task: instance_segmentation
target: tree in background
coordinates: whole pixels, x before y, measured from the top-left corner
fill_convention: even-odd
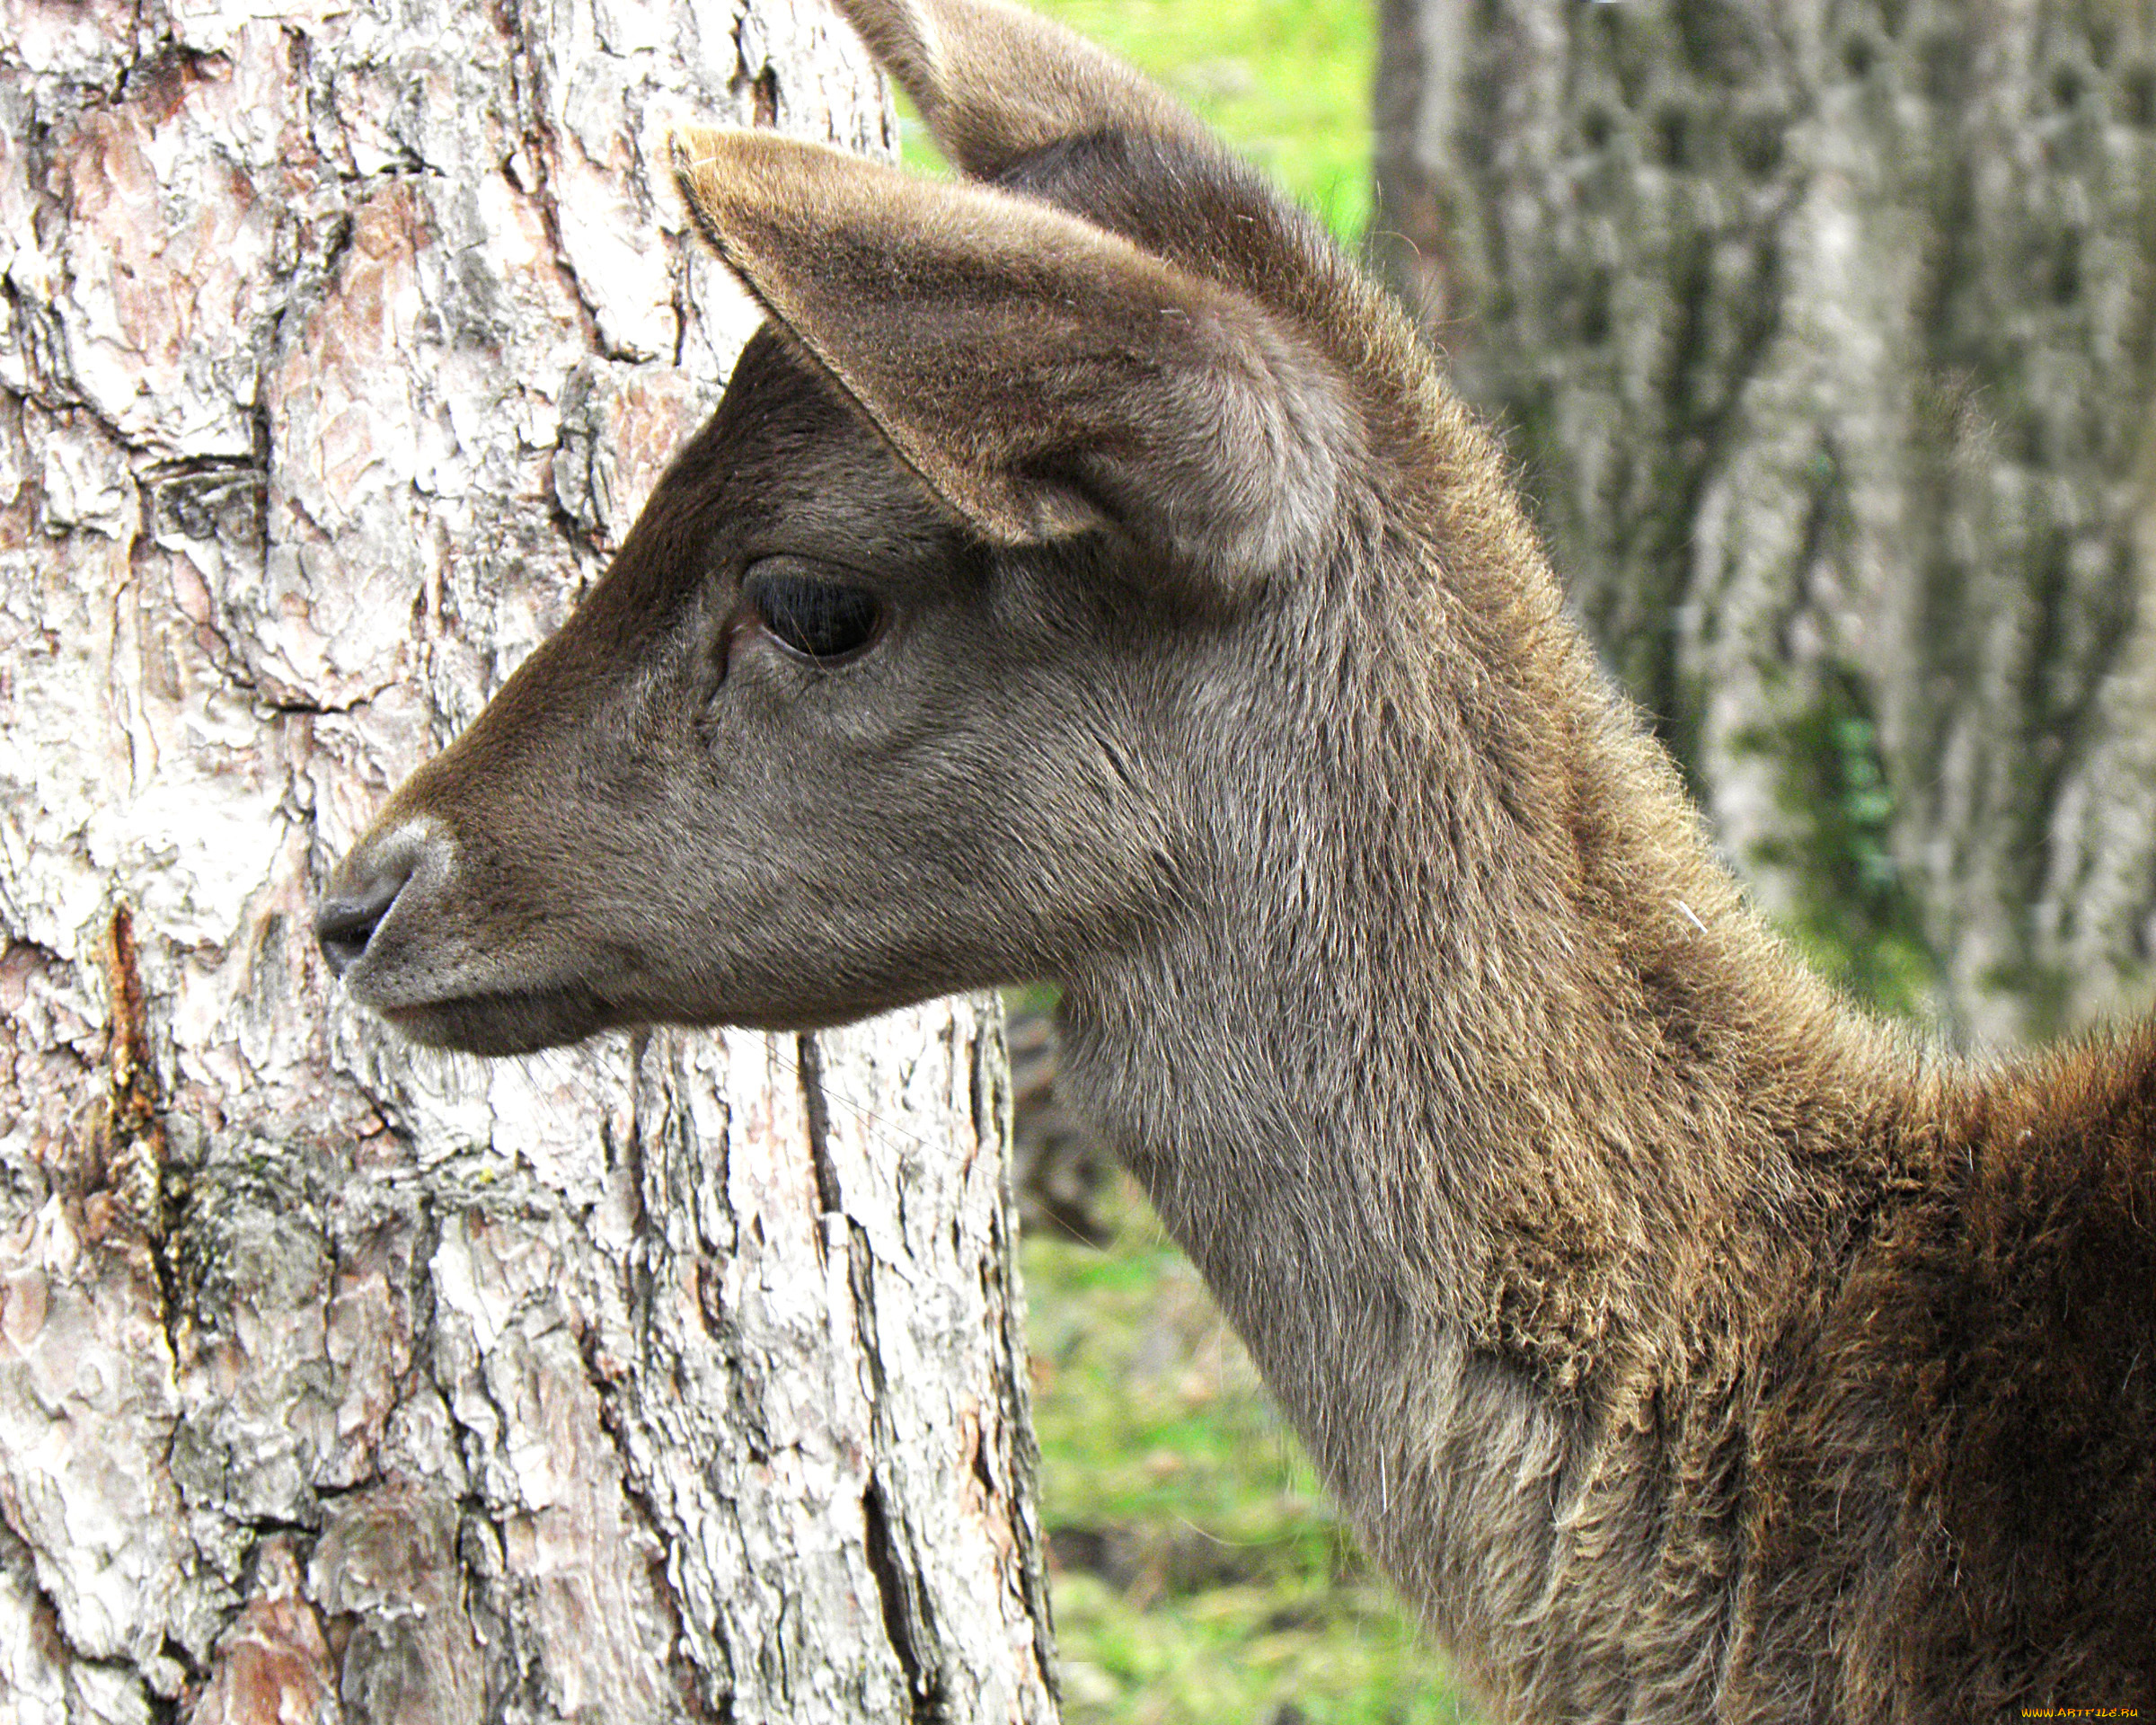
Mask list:
[[[1507,426],[1558,565],[1611,659],[1689,769],[1720,839],[1767,905],[1851,982],[1895,1005],[1935,1002],[1961,1035],[1984,1042],[2031,1036],[2146,1003],[2156,948],[2156,609],[2144,603],[2156,561],[2156,14],[2100,0],[2001,6],[1935,0],[1383,0],[1374,246],[1428,323],[1467,393]]]
[[[959,1004],[824,1038],[651,1034],[498,1064],[423,1055],[335,1003],[310,939],[311,889],[390,787],[467,721],[600,569],[659,468],[711,405],[754,312],[692,247],[649,171],[669,115],[733,119],[888,150],[888,109],[853,48],[813,4],[304,4],[276,17],[226,0],[0,0],[0,1721],[781,1721],[1055,1717],[1002,1144],[1005,1083],[994,1009]]]

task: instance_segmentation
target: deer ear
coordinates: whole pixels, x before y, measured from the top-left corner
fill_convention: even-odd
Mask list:
[[[1003,0],[836,0],[837,8],[916,106],[938,143],[963,172],[994,179],[1017,160],[1062,139],[1105,132],[1143,133],[1210,141],[1196,117],[1130,68],[1062,26]]]
[[[1039,544],[1110,522],[1176,557],[1248,574],[1275,567],[1330,520],[1344,412],[1330,373],[1269,314],[1225,288],[1200,281],[1100,228],[1043,205],[979,186],[920,180],[830,148],[759,133],[680,129],[674,137],[676,175],[698,227],[728,266],[934,492],[986,538],[1007,544]]]

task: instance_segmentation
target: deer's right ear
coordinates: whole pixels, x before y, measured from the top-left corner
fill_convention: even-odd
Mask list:
[[[682,129],[674,139],[676,175],[700,231],[769,313],[934,491],[984,536],[1008,544],[1042,543],[1111,522],[1191,567],[1232,580],[1270,572],[1320,535],[1330,520],[1349,415],[1331,371],[1271,315],[1230,290],[1198,280],[1105,231],[1046,206],[980,186],[920,180],[835,150],[757,132]]]

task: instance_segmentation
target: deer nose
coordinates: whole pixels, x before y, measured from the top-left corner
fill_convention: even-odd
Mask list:
[[[317,909],[314,924],[318,942],[333,973],[340,977],[365,954],[371,936],[412,875],[416,857],[410,847],[400,846],[369,860],[375,866],[354,869],[364,858],[356,855],[340,867]]]

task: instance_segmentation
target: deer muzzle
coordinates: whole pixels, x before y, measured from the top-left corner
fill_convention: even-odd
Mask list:
[[[406,822],[368,835],[334,871],[325,887],[314,923],[318,942],[333,973],[343,978],[367,958],[381,928],[420,876],[437,879],[448,871],[449,843],[426,823]]]

